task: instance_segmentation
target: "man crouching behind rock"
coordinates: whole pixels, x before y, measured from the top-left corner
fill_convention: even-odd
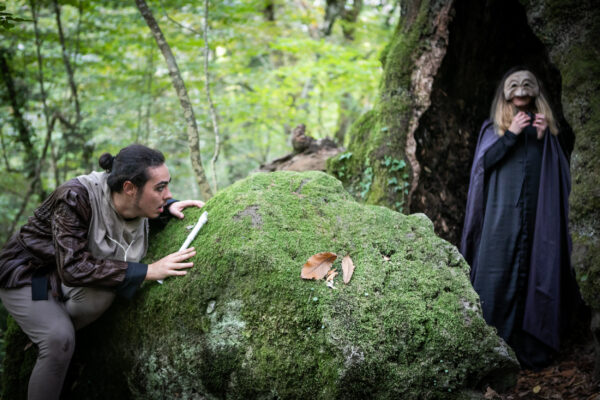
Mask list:
[[[75,331],[96,320],[110,305],[116,294],[130,299],[144,280],[160,280],[169,276],[184,275],[193,262],[184,262],[196,254],[193,248],[171,254],[156,262],[148,265],[139,263],[147,252],[149,225],[164,225],[170,215],[183,219],[182,209],[191,206],[203,207],[203,202],[190,200],[175,202],[168,187],[171,178],[162,153],[141,145],[131,145],[122,149],[116,157],[106,153],[100,157],[99,164],[107,172],[95,172],[72,179],[59,187],[38,207],[25,225],[6,244],[0,253],[0,297],[5,307],[39,350],[37,361],[30,377],[28,388],[28,399],[58,399],[75,345]]]

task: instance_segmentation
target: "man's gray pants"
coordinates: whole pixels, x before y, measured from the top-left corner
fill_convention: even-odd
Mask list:
[[[0,298],[5,307],[32,342],[38,346],[39,351],[37,361],[30,377],[28,388],[28,400],[34,400],[43,399],[58,400],[75,345],[75,331],[87,325],[97,319],[111,304],[116,294],[111,291],[86,287],[69,287],[62,285],[63,294],[69,299],[64,302],[57,300],[49,292],[47,300],[32,300],[32,291],[31,286],[13,289],[0,289]]]

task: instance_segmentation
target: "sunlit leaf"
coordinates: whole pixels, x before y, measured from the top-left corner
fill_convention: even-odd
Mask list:
[[[349,255],[346,255],[342,260],[343,281],[347,285],[352,277],[355,267],[352,260]]]
[[[306,279],[313,279],[317,280],[322,279],[326,276],[330,269],[333,263],[337,259],[337,255],[335,253],[327,252],[321,252],[323,253],[318,253],[310,257],[307,262],[303,266],[301,272],[301,278]]]

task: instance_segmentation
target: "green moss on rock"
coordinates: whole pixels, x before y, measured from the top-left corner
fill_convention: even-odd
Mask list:
[[[9,316],[7,320],[7,328],[4,334],[4,340],[6,352],[3,362],[2,385],[2,399],[23,399],[27,398],[27,385],[31,371],[37,357],[37,348],[31,344],[28,338],[21,330],[13,318]]]
[[[130,304],[118,304],[79,337],[75,364],[80,372],[73,390],[80,398],[244,398],[347,398],[459,398],[478,385],[492,383],[498,390],[514,383],[518,366],[513,355],[482,318],[478,298],[468,281],[468,267],[455,247],[434,235],[431,222],[423,215],[406,216],[382,207],[361,205],[355,202],[338,181],[322,172],[256,174],[222,191],[206,204],[209,220],[195,240],[195,266],[186,277],[167,279],[163,285],[147,284]],[[324,281],[307,281],[300,279],[300,269],[309,257],[325,250],[340,255],[334,266],[340,270],[341,256],[351,255],[357,269],[348,285],[343,284],[341,274],[334,279],[336,289],[327,288]],[[184,221],[173,221],[154,240],[147,261],[154,260],[178,249],[201,210],[187,210]]]

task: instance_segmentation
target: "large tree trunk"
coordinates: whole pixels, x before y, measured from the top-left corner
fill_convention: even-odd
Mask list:
[[[152,33],[166,61],[171,78],[182,108],[187,125],[188,144],[190,148],[190,155],[192,166],[196,176],[202,198],[206,200],[212,197],[212,191],[206,177],[204,168],[201,159],[199,141],[199,134],[193,109],[186,88],[175,59],[167,42],[160,28],[151,11],[144,0],[136,0],[136,4]]]
[[[423,212],[431,218],[438,234],[456,244],[460,240],[471,164],[480,126],[487,117],[495,88],[503,73],[514,65],[525,64],[533,68],[545,83],[564,134],[571,143],[577,137],[572,157],[571,229],[573,237],[573,261],[586,302],[600,313],[600,238],[600,182],[598,170],[600,151],[594,135],[600,128],[600,83],[599,42],[597,38],[600,27],[600,12],[592,0],[556,2],[545,0],[517,1],[494,0],[430,1],[403,1],[399,28],[382,56],[384,71],[380,104],[354,124],[349,134],[349,156],[336,158],[330,161],[330,171],[339,176],[343,174],[347,188],[354,193],[363,193],[365,201],[395,208],[407,213]],[[396,159],[398,168],[391,168]],[[401,178],[406,182],[396,183]]]

